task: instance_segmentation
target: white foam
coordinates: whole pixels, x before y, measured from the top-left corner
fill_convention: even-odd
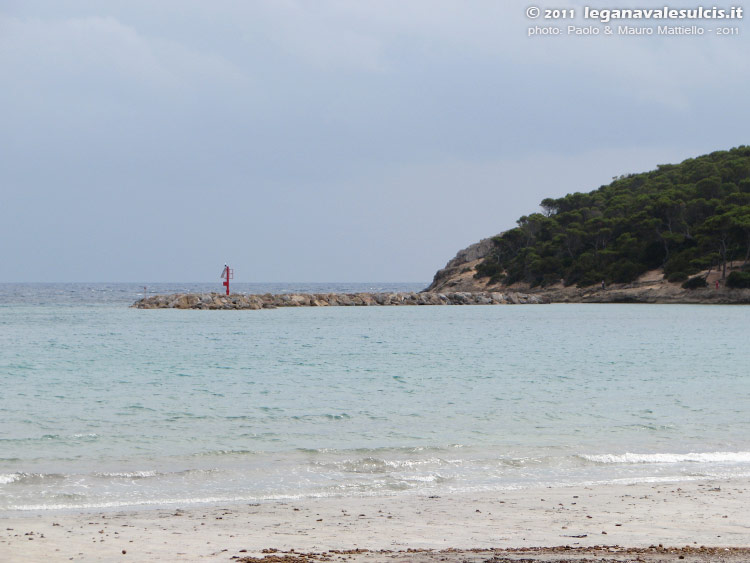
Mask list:
[[[22,474],[18,473],[14,473],[10,474],[0,474],[0,485],[9,484],[18,480],[22,478]]]
[[[599,454],[587,455],[583,454],[578,456],[588,461],[605,464],[637,464],[660,463],[718,463],[722,462],[743,463],[750,463],[750,452],[711,452],[678,454],[674,453],[638,454],[629,452],[622,454]]]
[[[112,472],[96,473],[97,476],[105,477],[126,478],[139,478],[152,477],[158,474],[154,471],[137,471],[133,472]]]
[[[82,503],[21,504],[8,506],[2,509],[13,511],[39,511],[44,510],[57,511],[64,510],[121,509],[137,507],[163,507],[177,505],[214,505],[220,503],[237,503],[267,501],[277,501],[298,500],[304,498],[325,498],[336,495],[323,493],[312,495],[291,495],[231,496],[183,497],[152,499],[125,499],[113,501],[106,501]]]

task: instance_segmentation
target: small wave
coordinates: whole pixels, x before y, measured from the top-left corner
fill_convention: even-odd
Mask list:
[[[369,456],[409,455],[433,453],[437,454],[446,453],[465,447],[461,444],[449,444],[444,446],[395,446],[387,447],[339,449],[335,448],[297,448],[298,452],[317,455],[322,454],[360,455]]]
[[[582,454],[577,456],[587,461],[603,464],[637,464],[660,463],[711,463],[721,462],[750,463],[750,452],[715,452],[697,453],[677,454],[673,453],[639,454],[629,452],[622,454],[596,454],[590,455]]]
[[[336,420],[349,419],[352,417],[346,413],[342,413],[340,414],[326,414],[325,417],[326,418],[330,420]]]
[[[626,430],[645,431],[672,431],[676,430],[676,426],[673,424],[630,424],[626,425],[622,425],[616,428]]]
[[[258,455],[264,452],[253,450],[249,450],[239,449],[237,450],[223,449],[220,450],[213,450],[198,452],[190,454],[189,453],[190,457],[203,457],[226,456],[239,456]]]
[[[291,419],[297,421],[310,422],[314,422],[320,420],[343,420],[352,419],[351,415],[346,413],[334,414],[327,413],[329,414],[315,415],[311,414],[305,415],[297,415],[291,416]]]
[[[72,510],[70,509],[82,510],[120,508],[146,506],[169,506],[174,505],[213,504],[221,502],[243,502],[249,500],[256,500],[252,497],[207,497],[203,498],[170,498],[150,500],[126,500],[93,502],[67,503],[32,504],[23,505],[23,504],[7,506],[7,510],[19,511],[60,510]]]
[[[157,476],[157,472],[153,471],[137,471],[133,472],[107,472],[95,473],[94,475],[98,477],[111,478],[127,478],[132,479],[145,478]]]
[[[432,458],[417,460],[389,460],[372,457],[366,457],[359,459],[350,459],[338,461],[314,461],[310,463],[314,466],[341,471],[347,473],[364,473],[377,474],[406,469],[410,469],[426,465],[434,465],[453,464],[437,458]]]
[[[11,474],[0,474],[0,485],[9,484],[19,480],[24,476],[20,473],[13,473]]]
[[[92,478],[109,480],[118,479],[136,480],[154,478],[163,478],[193,476],[202,476],[217,473],[219,469],[208,468],[210,469],[188,469],[170,472],[160,472],[151,470],[137,471],[125,471],[82,473],[69,473],[65,474],[51,473],[26,473],[22,472],[6,474],[0,474],[0,485],[7,485],[13,483],[20,485],[32,485],[51,482],[60,483],[80,482],[84,480]]]
[[[452,477],[446,477],[436,473],[420,476],[413,476],[409,477],[408,481],[418,482],[425,483],[445,483],[454,480]]]
[[[79,440],[93,441],[101,437],[97,434],[93,433],[76,433],[68,435],[54,434],[44,434],[40,436],[17,438],[0,438],[0,442],[27,443],[54,441]]]
[[[370,457],[358,460],[347,460],[342,462],[317,464],[326,467],[331,467],[345,472],[356,473],[386,473],[393,467],[384,460]]]
[[[65,474],[43,473],[31,473],[17,472],[19,473],[5,474],[0,474],[0,485],[15,483],[22,483],[26,484],[33,483],[37,483],[51,479],[61,479],[65,477]]]

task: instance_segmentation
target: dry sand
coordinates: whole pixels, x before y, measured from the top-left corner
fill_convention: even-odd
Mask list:
[[[494,561],[687,561],[750,561],[750,550],[730,548],[750,546],[750,478],[727,481],[692,481],[677,483],[584,486],[428,496],[406,495],[387,497],[307,499],[287,502],[75,514],[42,512],[2,518],[0,562],[68,561],[251,561],[253,557],[267,557],[270,563],[301,563],[306,560],[391,561]],[[539,547],[568,546],[572,549],[531,549]],[[700,546],[716,547],[708,551]]]

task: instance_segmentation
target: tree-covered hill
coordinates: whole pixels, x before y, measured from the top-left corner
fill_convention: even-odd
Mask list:
[[[727,263],[733,261],[747,262],[750,257],[750,146],[741,146],[728,151],[719,151],[674,165],[661,165],[654,171],[618,177],[610,184],[588,193],[574,193],[558,199],[546,199],[541,202],[543,212],[520,217],[517,227],[493,238],[495,248],[477,267],[476,277],[508,285],[517,282],[525,282],[533,286],[545,286],[562,281],[566,285],[588,286],[597,283],[625,283],[633,281],[646,271],[662,268],[669,281],[681,281],[700,271],[717,267],[725,276]]]

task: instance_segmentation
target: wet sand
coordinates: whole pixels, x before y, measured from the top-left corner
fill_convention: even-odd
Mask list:
[[[270,563],[317,561],[494,561],[742,561],[750,561],[750,550],[731,549],[750,546],[750,478],[727,481],[691,481],[676,483],[616,484],[453,494],[434,496],[404,495],[384,497],[310,499],[218,506],[80,513],[38,512],[3,517],[0,538],[0,562],[71,561],[248,561],[263,557]],[[539,550],[535,548],[565,546],[558,549]]]

